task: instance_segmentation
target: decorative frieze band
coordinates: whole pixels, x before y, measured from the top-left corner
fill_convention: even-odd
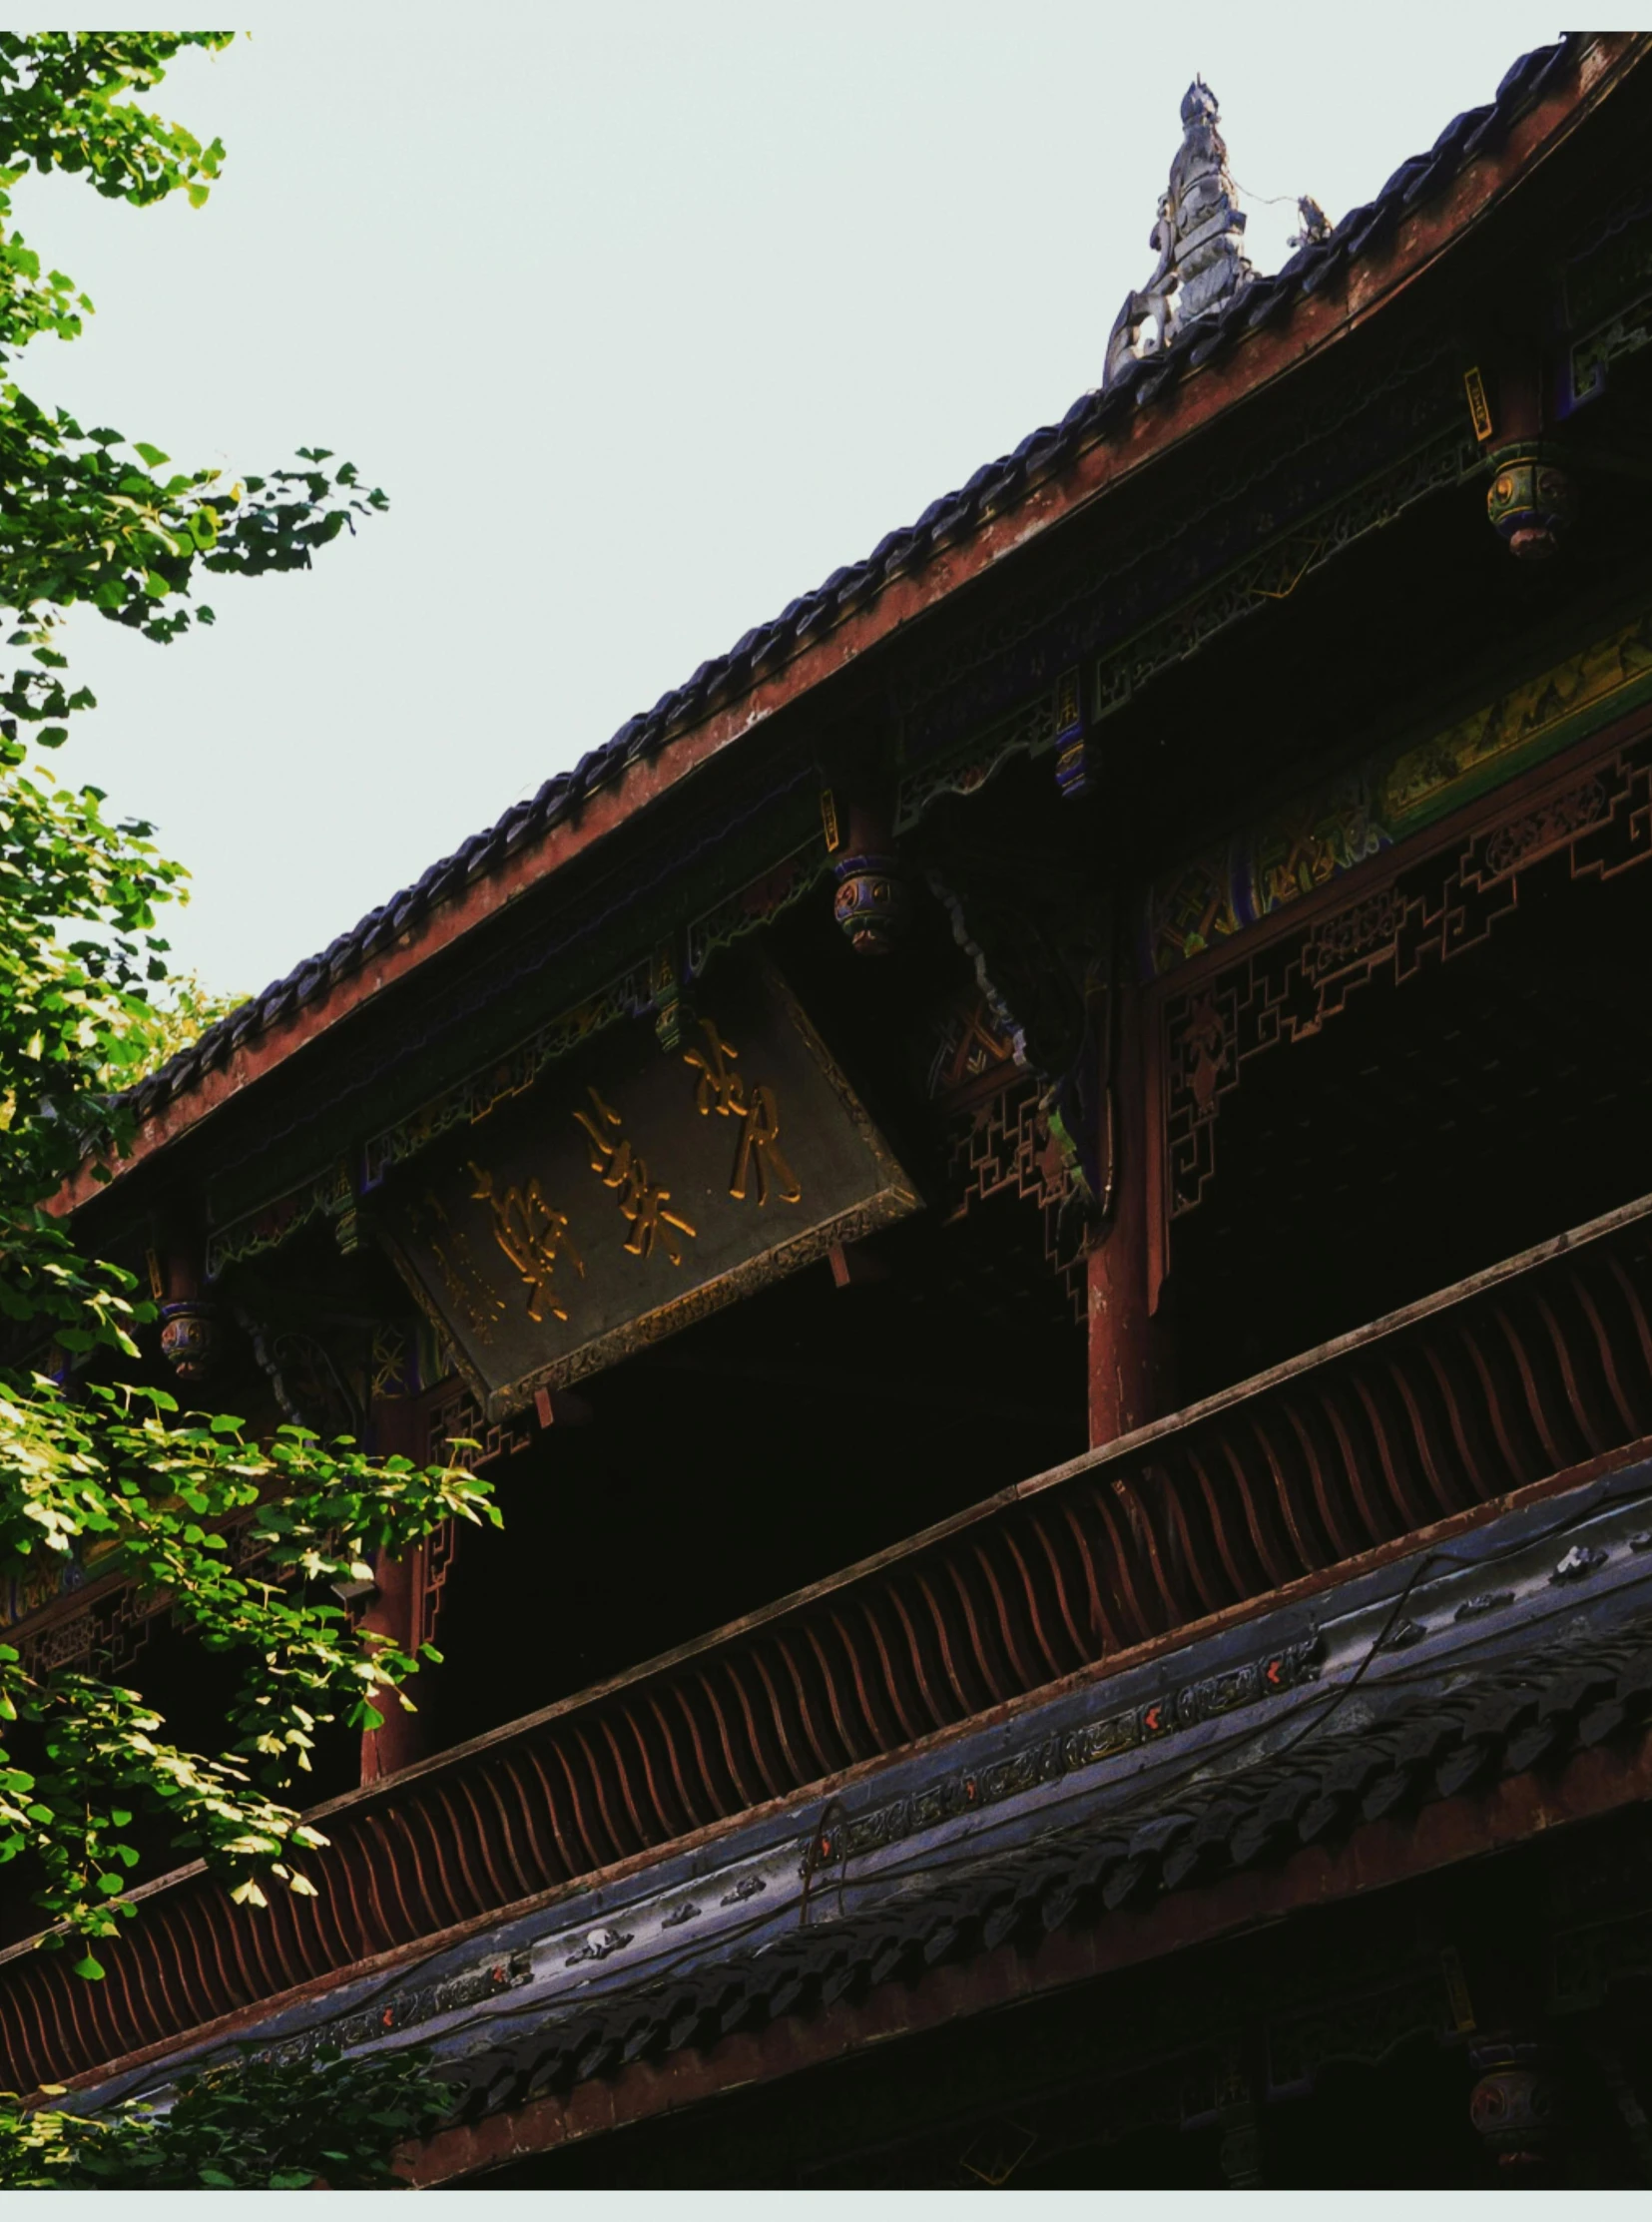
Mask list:
[[[1317,1631],[1309,1636],[1254,1659],[1068,1730],[1046,1736],[984,1766],[943,1774],[904,1798],[828,1824],[818,1835],[808,1860],[815,1869],[854,1858],[977,1809],[997,1804],[1048,1783],[1317,1680],[1323,1644]]]
[[[1143,978],[1160,977],[1305,898],[1480,796],[1504,784],[1652,695],[1652,612],[1646,612],[1427,739],[1397,741],[1357,768],[1295,799],[1224,842],[1186,861],[1154,883],[1147,896],[1139,957]],[[1512,855],[1492,868],[1508,869]]]
[[[1505,815],[1393,866],[1389,876],[1338,909],[1320,909],[1298,928],[1243,944],[1231,961],[1166,994],[1160,1009],[1166,1214],[1172,1220],[1196,1209],[1215,1174],[1215,1126],[1219,1112],[1253,1058],[1282,1044],[1317,1036],[1355,992],[1384,970],[1397,985],[1482,943],[1500,921],[1516,913],[1521,874],[1548,857],[1564,855],[1570,876],[1612,878],[1652,857],[1652,735],[1626,744],[1541,797],[1510,802]]]

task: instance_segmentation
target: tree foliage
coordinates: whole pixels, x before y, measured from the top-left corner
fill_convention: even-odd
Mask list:
[[[56,753],[93,697],[72,684],[60,642],[69,615],[91,613],[165,647],[213,615],[194,595],[204,573],[292,570],[386,501],[322,448],[300,450],[294,465],[227,483],[218,471],[175,469],[162,450],[37,402],[18,382],[20,356],[45,333],[73,340],[92,303],[14,228],[13,197],[30,169],[81,175],[99,194],[140,207],[179,192],[203,205],[224,155],[142,105],[181,48],[223,48],[230,33],[0,33],[0,592],[13,656],[0,675],[0,1592],[98,1552],[98,1567],[161,1599],[215,1660],[227,1707],[222,1750],[181,1750],[141,1695],[90,1672],[29,1672],[15,1647],[0,1645],[0,1863],[22,1862],[52,1949],[70,1943],[81,1974],[100,1976],[96,1945],[132,1914],[143,1830],[164,1823],[168,1862],[203,1856],[245,1904],[263,1906],[267,1887],[310,1890],[302,1865],[324,1841],[286,1804],[327,1721],[370,1727],[419,1663],[388,1639],[351,1629],[329,1586],[361,1579],[375,1551],[400,1552],[446,1518],[497,1518],[484,1484],[460,1469],[419,1468],[286,1427],[259,1442],[230,1414],[181,1414],[170,1393],[143,1383],[136,1337],[155,1316],[127,1272],[80,1252],[50,1202],[85,1165],[107,1179],[134,1132],[123,1089],[149,1067],[194,989],[167,996],[167,945],[157,921],[183,880],[144,823],[110,815],[102,792],[55,778]],[[78,2168],[117,2148],[76,2145]]]
[[[331,2189],[397,2188],[401,2182],[388,2163],[395,2146],[429,2128],[451,2106],[452,2094],[426,2072],[426,2053],[416,2050],[350,2059],[324,2047],[308,2060],[291,2063],[256,2056],[183,2077],[166,2107],[135,2099],[104,2116],[90,2117],[42,2105],[26,2113],[0,2094],[0,2189],[303,2189],[322,2184]]]
[[[204,983],[198,974],[188,971],[173,974],[163,995],[151,999],[143,1016],[135,1024],[133,1037],[139,1060],[135,1078],[147,1077],[195,1042],[211,1027],[240,1007],[247,999],[240,994],[223,994]]]

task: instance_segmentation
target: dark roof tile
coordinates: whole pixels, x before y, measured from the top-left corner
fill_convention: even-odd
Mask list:
[[[1517,58],[1510,66],[1497,87],[1494,104],[1499,108],[1521,97],[1527,89],[1527,81],[1538,71],[1547,67],[1557,52],[1557,47],[1535,49]]]
[[[946,1959],[1106,1916],[1127,1902],[1198,1886],[1224,1871],[1288,1852],[1360,1817],[1380,1818],[1453,1791],[1439,1787],[1444,1768],[1471,1747],[1498,1746],[1505,1725],[1517,1732],[1495,1765],[1508,1774],[1569,1748],[1605,1706],[1652,1708],[1652,1642],[1644,1627],[1613,1639],[1558,1645],[1489,1676],[1494,1687],[1398,1688],[1373,1700],[1378,1717],[1371,1726],[1337,1729],[1333,1712],[1309,1740],[1272,1759],[1259,1752],[1241,1775],[1210,1786],[1182,1785],[1173,1809],[1153,1811],[1151,1783],[1138,1793],[1149,1808],[1122,1834],[1117,1816],[997,1855],[881,1908],[800,1930],[691,1973],[646,1980],[593,2007],[557,2012],[504,2042],[438,2068],[472,2117],[609,2071],[629,2059],[659,2056],[740,2028],[823,2006]]]
[[[1390,175],[1366,213],[1380,211],[1386,203],[1405,192],[1420,177],[1428,172],[1432,159],[1431,155],[1423,154],[1408,158]]]
[[[1022,462],[1029,482],[1064,464],[1079,439],[1099,435],[1135,405],[1149,406],[1190,367],[1212,361],[1227,342],[1318,291],[1396,221],[1402,207],[1443,186],[1461,165],[1502,135],[1522,108],[1574,67],[1584,39],[1575,33],[1519,59],[1505,76],[1492,103],[1454,118],[1429,152],[1400,165],[1376,201],[1346,215],[1327,242],[1300,250],[1275,277],[1259,278],[1221,318],[1191,327],[1163,356],[1127,366],[1108,390],[1081,394],[1057,425],[1037,428],[1008,456],[977,469],[963,488],[931,502],[913,526],[886,533],[863,562],[836,570],[819,591],[792,601],[776,620],[748,631],[728,656],[703,665],[687,687],[664,694],[649,714],[626,721],[605,747],[583,758],[571,777],[547,781],[525,819],[513,805],[477,849],[470,842],[408,889],[372,911],[318,963],[311,959],[243,1007],[222,1039],[235,1048],[296,1004],[321,992],[414,921],[438,891],[456,885],[474,860],[480,870],[522,846],[528,827],[549,828],[564,819],[577,798],[654,749],[706,707],[707,698],[726,699],[735,686],[760,677],[785,660],[805,636],[814,636],[923,560],[934,537],[960,539],[979,522],[982,512],[1014,495]],[[197,1068],[186,1051],[163,1069],[166,1089],[185,1084]],[[145,1084],[126,1098],[141,1111],[161,1092]]]

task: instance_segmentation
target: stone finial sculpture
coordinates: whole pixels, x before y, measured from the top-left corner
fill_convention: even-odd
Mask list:
[[[1185,138],[1171,168],[1170,195],[1175,207],[1175,251],[1178,281],[1178,322],[1183,326],[1222,307],[1240,291],[1253,275],[1241,243],[1246,220],[1234,201],[1234,188],[1226,167],[1226,148],[1219,131],[1217,98],[1197,76],[1180,107]]]
[[[1183,143],[1172,164],[1167,192],[1162,196],[1150,241],[1159,261],[1145,287],[1129,292],[1109,337],[1103,382],[1110,385],[1129,362],[1163,351],[1190,324],[1223,308],[1249,284],[1253,273],[1241,243],[1246,219],[1237,206],[1220,131],[1218,103],[1210,88],[1197,76],[1182,102]]]

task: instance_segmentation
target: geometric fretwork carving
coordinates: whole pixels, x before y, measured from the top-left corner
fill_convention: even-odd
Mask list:
[[[1260,944],[1166,998],[1161,1007],[1168,1215],[1172,1220],[1196,1208],[1214,1174],[1216,1116],[1250,1061],[1270,1048],[1316,1035],[1360,987],[1379,976],[1396,986],[1484,941],[1497,923],[1517,910],[1523,873],[1545,858],[1564,853],[1571,877],[1613,877],[1652,856],[1652,737],[1633,742],[1534,800],[1529,794],[1455,841],[1364,880],[1352,899]]]
[[[165,1608],[165,1598],[152,1597],[140,1601],[133,1585],[126,1583],[103,1594],[82,1610],[44,1626],[38,1632],[19,1638],[18,1645],[23,1671],[37,1677],[61,1668],[116,1673],[123,1671],[144,1647],[156,1616]]]
[[[924,1082],[926,1097],[949,1113],[962,1110],[993,1090],[1015,1067],[1014,1035],[1004,1028],[985,993],[977,988],[949,1003],[934,1025]]]
[[[457,1520],[447,1519],[430,1534],[423,1545],[420,1590],[415,1645],[435,1640],[442,1601],[457,1547]]]
[[[469,1390],[459,1387],[430,1409],[427,1419],[426,1456],[428,1463],[459,1466],[473,1472],[526,1446],[533,1438],[533,1423],[521,1413],[489,1425]],[[419,1552],[412,1647],[434,1641],[445,1588],[457,1548],[457,1521],[450,1519],[441,1523],[426,1539]]]
[[[1071,1170],[1050,1131],[1036,1074],[1021,1072],[978,1105],[968,1120],[958,1119],[950,1150],[946,1188],[953,1221],[965,1217],[971,1205],[1007,1191],[1038,1204],[1042,1214],[1045,1263],[1061,1277],[1074,1308],[1074,1321],[1081,1325],[1087,1313],[1087,1280],[1084,1253],[1064,1237],[1063,1210],[1071,1195]]]
[[[1437,1965],[1417,1971],[1372,1994],[1332,1997],[1310,2009],[1271,2021],[1266,2032],[1270,2096],[1311,2091],[1320,2072],[1336,2063],[1377,2067],[1406,2040],[1425,2035],[1443,2043],[1454,2029],[1446,1980]]]
[[[475,1471],[528,1445],[534,1437],[532,1423],[521,1413],[489,1425],[471,1391],[460,1386],[431,1408],[428,1415],[426,1457],[429,1463]]]
[[[24,1671],[35,1677],[63,1668],[118,1675],[142,1652],[158,1619],[172,1608],[167,1590],[142,1592],[129,1580],[93,1592],[78,1610],[54,1617],[42,1616],[42,1625],[15,1637]],[[227,1547],[221,1565],[243,1578],[269,1555],[272,1538],[255,1539],[251,1513],[241,1512],[224,1522],[220,1529]]]

